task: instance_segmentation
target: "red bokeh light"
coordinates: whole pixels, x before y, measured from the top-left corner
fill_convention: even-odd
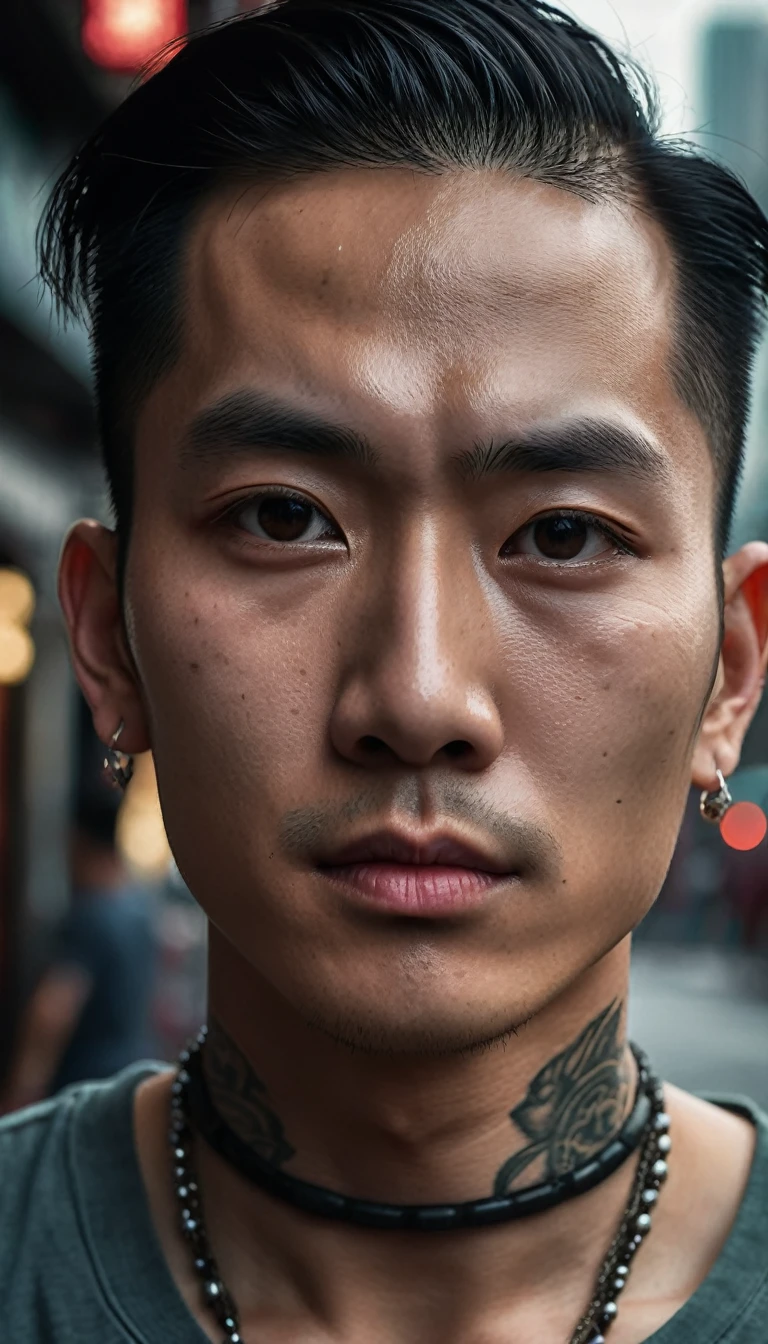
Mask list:
[[[743,851],[752,850],[762,842],[768,832],[768,818],[757,804],[749,802],[739,802],[729,808],[720,824],[720,829],[723,840],[732,848]]]
[[[136,73],[168,43],[183,35],[187,29],[187,0],[84,0],[81,36],[84,51],[93,62],[115,73]]]

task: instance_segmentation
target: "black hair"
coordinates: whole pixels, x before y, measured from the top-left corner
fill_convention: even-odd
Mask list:
[[[125,546],[131,517],[133,422],[142,397],[177,355],[183,320],[179,278],[183,244],[198,205],[223,181],[278,179],[340,166],[409,166],[429,174],[480,167],[501,168],[595,199],[607,193],[631,201],[662,224],[677,263],[674,373],[679,394],[705,427],[717,482],[716,549],[724,554],[742,465],[752,366],[768,291],[768,220],[737,177],[689,145],[662,139],[653,85],[637,66],[568,16],[540,0],[278,0],[246,16],[191,37],[165,65],[138,86],[82,148],[57,182],[40,227],[41,274],[65,311],[85,313],[90,321],[101,441],[121,543]]]

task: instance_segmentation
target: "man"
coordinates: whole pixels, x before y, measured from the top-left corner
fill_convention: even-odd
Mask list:
[[[289,0],[194,40],[117,110],[57,185],[43,234],[43,272],[66,304],[84,300],[91,314],[102,437],[116,512],[115,532],[80,522],[66,540],[60,583],[78,677],[119,777],[132,754],[153,748],[167,832],[182,875],[210,918],[209,1037],[178,1073],[149,1065],[4,1123],[2,1297],[12,1340],[241,1341],[251,1344],[586,1344],[763,1344],[768,1313],[768,1129],[748,1102],[715,1105],[660,1084],[624,1035],[630,935],[661,887],[692,781],[716,817],[761,691],[768,647],[768,545],[755,541],[723,561],[766,277],[767,222],[741,185],[704,159],[658,141],[644,83],[575,22],[531,0]]]
[[[10,1110],[38,1100],[78,1080],[108,1077],[135,1060],[146,1058],[148,1052],[150,1003],[155,981],[155,945],[152,892],[131,878],[115,842],[119,796],[102,777],[103,749],[93,761],[92,730],[88,724],[85,774],[80,784],[71,848],[73,899],[71,909],[58,930],[49,962],[25,1005],[9,1076],[1,1100],[3,1109]]]

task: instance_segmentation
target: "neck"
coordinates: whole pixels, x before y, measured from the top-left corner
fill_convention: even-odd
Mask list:
[[[635,1096],[635,1068],[625,1037],[625,1006],[628,976],[628,939],[506,1041],[477,1052],[442,1058],[380,1056],[351,1051],[300,1021],[212,930],[210,977],[211,1022],[204,1055],[207,1083],[218,1112],[244,1141],[284,1171],[348,1195],[391,1203],[459,1202],[509,1192],[564,1173],[601,1151],[620,1130]],[[564,1283],[573,1275],[573,1299],[563,1310],[577,1316],[591,1290],[591,1278],[622,1214],[635,1167],[632,1160],[589,1194],[491,1233],[421,1237],[425,1251],[397,1232],[361,1235],[355,1228],[323,1224],[271,1201],[203,1149],[200,1163],[214,1167],[238,1204],[240,1232],[263,1244],[262,1225],[268,1220],[271,1273],[282,1243],[292,1279],[314,1279],[313,1293],[344,1293],[344,1276],[337,1271],[340,1252],[356,1267],[349,1280],[352,1293],[366,1281],[365,1262],[375,1278],[386,1262],[400,1288],[419,1262],[418,1281],[428,1301],[428,1281],[450,1282],[467,1311],[474,1300],[491,1303],[497,1265],[499,1294],[508,1294],[511,1263],[521,1283],[551,1285],[554,1264]],[[213,1207],[209,1215],[220,1241],[227,1237],[225,1222]],[[583,1233],[585,1215],[595,1236],[585,1248]]]

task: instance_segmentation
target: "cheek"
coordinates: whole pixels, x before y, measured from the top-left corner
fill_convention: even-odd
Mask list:
[[[659,611],[629,607],[619,617],[602,614],[598,624],[583,623],[568,639],[568,658],[561,664],[537,671],[538,721],[542,729],[539,750],[528,750],[534,790],[546,802],[548,823],[561,840],[564,857],[565,892],[577,891],[582,912],[591,901],[602,919],[620,891],[617,919],[636,921],[656,898],[673,852],[690,784],[690,762],[700,711],[707,692],[717,636],[715,616],[703,606],[698,620],[674,621]]]
[[[139,583],[135,584],[135,651],[147,706],[159,784],[170,833],[175,816],[234,819],[246,810],[253,816],[255,800],[261,816],[268,815],[271,801],[278,812],[287,793],[316,757],[333,682],[332,649],[325,622],[306,623],[297,611],[292,619],[275,619],[241,600],[207,590],[204,584],[161,583],[154,577],[152,602],[141,600]]]

